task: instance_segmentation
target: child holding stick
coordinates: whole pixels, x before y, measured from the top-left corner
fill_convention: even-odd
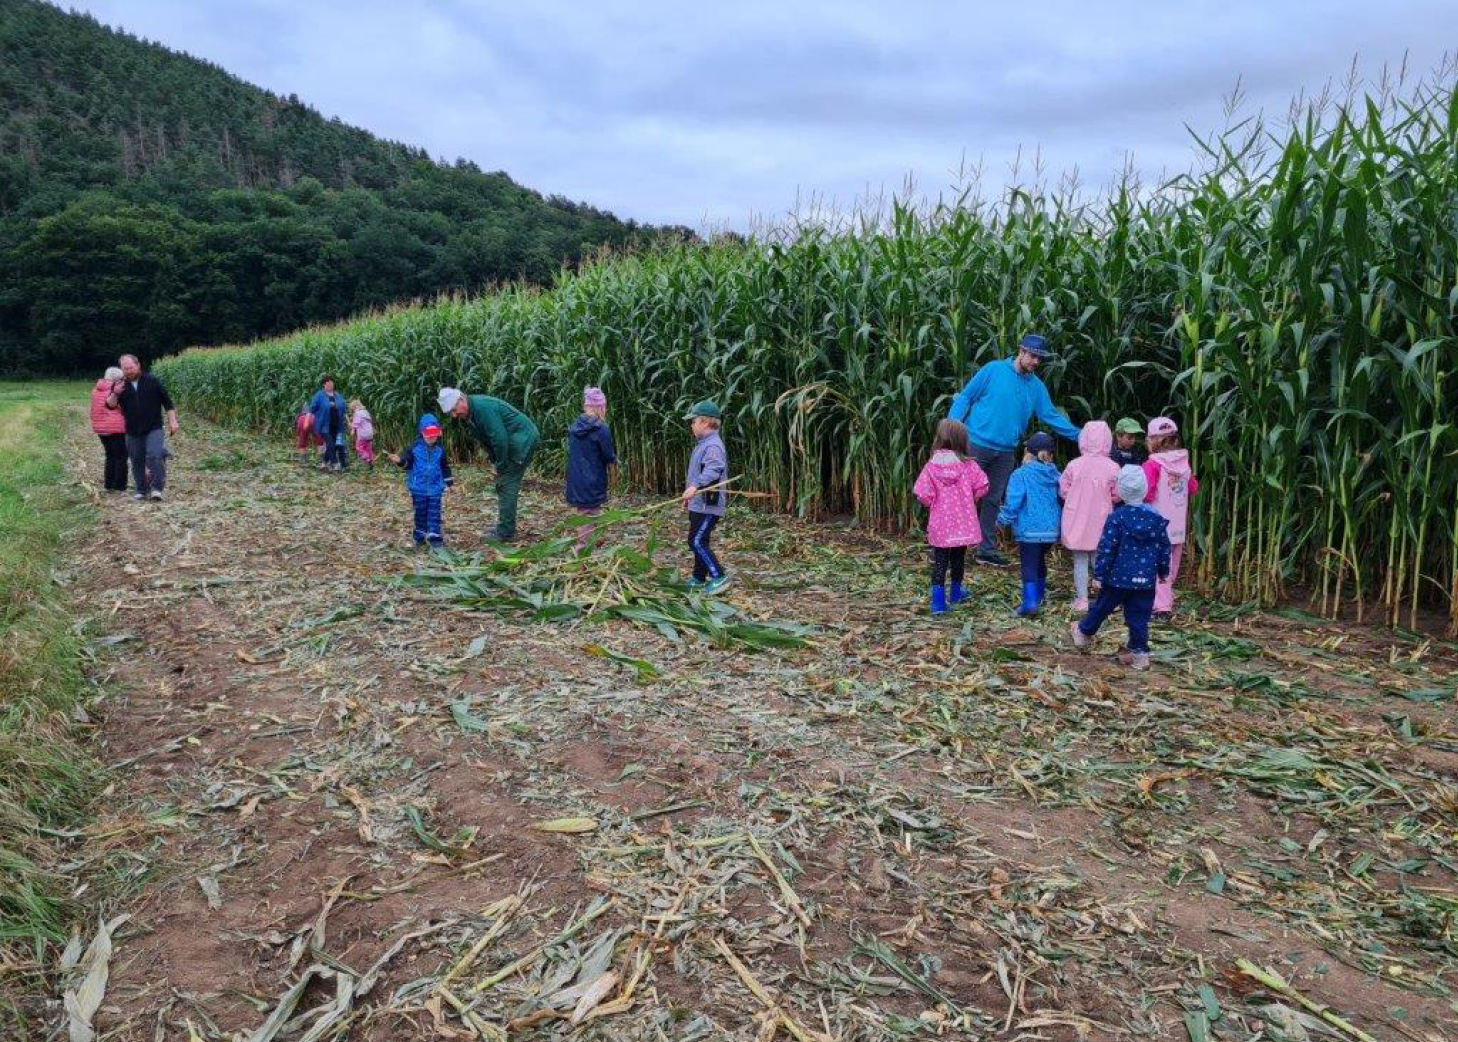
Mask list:
[[[688,463],[685,490],[680,497],[689,516],[688,544],[694,559],[692,578],[688,585],[712,595],[718,594],[728,586],[730,580],[709,544],[712,534],[725,512],[727,496],[719,486],[728,476],[727,453],[719,432],[722,418],[722,411],[713,401],[705,400],[695,404],[687,415],[695,441]]]

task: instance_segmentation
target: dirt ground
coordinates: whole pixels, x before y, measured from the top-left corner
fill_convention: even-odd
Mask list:
[[[167,503],[110,499],[72,577],[98,640],[98,742],[115,778],[79,858],[104,870],[115,949],[97,1026],[108,1040],[519,1038],[668,1039],[1421,1039],[1458,1039],[1458,740],[1458,648],[1286,613],[1259,613],[1185,599],[1178,622],[1156,630],[1154,670],[1132,675],[1115,664],[1116,626],[1089,656],[1068,650],[1067,568],[1056,561],[1050,609],[1030,624],[1012,617],[1012,575],[975,572],[972,601],[949,618],[924,612],[922,548],[837,528],[734,512],[722,529],[722,556],[737,580],[726,598],[747,616],[816,626],[811,648],[775,653],[730,650],[628,624],[540,624],[457,607],[398,581],[428,560],[408,547],[409,501],[393,468],[333,475],[302,467],[284,446],[195,424],[180,439]],[[472,553],[495,515],[487,471],[469,467],[444,508],[448,539]],[[563,516],[553,483],[528,484],[523,536],[539,539]],[[587,650],[593,643],[655,665],[655,681]],[[100,471],[90,438],[77,435],[78,477]],[[540,831],[557,818],[584,832]]]

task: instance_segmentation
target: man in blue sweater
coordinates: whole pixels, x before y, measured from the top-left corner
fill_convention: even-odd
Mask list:
[[[1050,352],[1045,337],[1030,334],[1021,340],[1016,357],[991,362],[981,367],[955,397],[947,416],[967,425],[973,457],[989,479],[989,490],[978,506],[983,541],[976,560],[986,565],[1007,566],[1008,560],[995,549],[995,524],[1010,475],[1016,466],[1015,451],[1034,415],[1059,435],[1076,442],[1080,431],[1052,402],[1044,384],[1034,373]]]

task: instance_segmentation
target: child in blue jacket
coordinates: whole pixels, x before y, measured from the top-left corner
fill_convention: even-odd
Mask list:
[[[1052,461],[1054,444],[1052,435],[1038,431],[1025,442],[1024,462],[1010,476],[1002,506],[996,519],[999,524],[1012,526],[1019,551],[1023,596],[1017,615],[1032,616],[1039,611],[1046,592],[1048,550],[1059,538],[1061,527],[1061,508],[1059,500],[1059,471]]]
[[[567,441],[568,450],[564,499],[579,513],[590,517],[599,514],[608,499],[610,470],[617,462],[614,440],[606,422],[607,400],[604,392],[595,386],[584,389],[582,414],[569,427]],[[587,523],[579,526],[577,544],[579,549],[596,544],[593,524]]]
[[[406,483],[412,498],[414,513],[414,542],[417,547],[428,545],[433,547],[443,545],[442,524],[442,500],[445,490],[453,485],[454,481],[444,447],[440,444],[441,428],[433,413],[425,413],[418,423],[419,437],[403,454],[390,454],[388,458],[407,472]]]
[[[1122,606],[1129,635],[1127,647],[1119,654],[1119,662],[1139,670],[1148,669],[1150,661],[1148,639],[1149,624],[1153,611],[1156,582],[1169,574],[1171,553],[1167,519],[1143,502],[1149,486],[1142,466],[1126,465],[1120,469],[1116,488],[1122,503],[1112,511],[1105,523],[1095,559],[1094,575],[1103,586],[1085,618],[1072,624],[1070,634],[1075,647],[1086,648],[1110,614]]]

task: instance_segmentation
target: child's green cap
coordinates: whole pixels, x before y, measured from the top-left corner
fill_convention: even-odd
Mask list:
[[[1138,435],[1143,433],[1143,427],[1139,422],[1131,418],[1126,417],[1119,420],[1115,428],[1115,434],[1129,434]]]
[[[722,412],[715,402],[711,400],[702,400],[691,407],[685,418],[690,419],[701,417],[718,420],[722,418]]]

